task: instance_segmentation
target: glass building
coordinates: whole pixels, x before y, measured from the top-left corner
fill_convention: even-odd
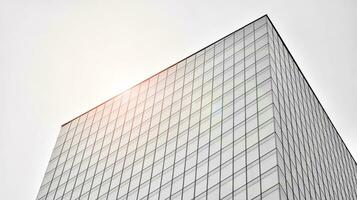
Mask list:
[[[268,200],[285,199],[304,200],[357,199],[357,165],[278,33],[267,16],[264,16],[208,46],[76,118],[62,126],[37,197],[38,200],[69,199],[209,199]]]

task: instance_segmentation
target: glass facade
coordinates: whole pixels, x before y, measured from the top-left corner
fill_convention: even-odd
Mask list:
[[[290,199],[357,199],[357,165],[290,54],[267,16],[264,16],[113,98],[63,125],[60,132],[43,180],[37,199],[191,199],[257,199],[261,200]]]

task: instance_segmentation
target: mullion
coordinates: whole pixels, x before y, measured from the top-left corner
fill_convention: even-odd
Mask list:
[[[70,139],[71,141],[70,145],[68,149],[67,151],[66,149],[66,155],[67,153],[65,161],[61,164],[63,164],[63,167],[61,171],[61,174],[59,175],[58,186],[55,188],[54,197],[56,197],[57,192],[60,185],[61,180],[63,177],[64,169],[66,164],[68,160],[68,157],[70,150],[71,147],[73,142],[73,139],[77,130],[79,120],[79,118],[77,118],[78,120],[76,120],[76,125],[74,129],[73,127],[74,131],[72,138]],[[58,162],[59,162],[61,155],[62,157],[62,152],[64,145],[65,141],[66,143],[67,138],[66,136],[66,139],[62,146],[62,148],[60,156],[58,158]],[[67,184],[65,183],[69,180],[67,180],[64,184]],[[53,174],[55,175],[55,173]],[[57,177],[53,177],[55,178]],[[68,135],[68,132],[67,133]]]
[[[95,168],[92,182],[90,187],[89,196],[87,197],[91,198],[91,192],[96,188],[93,188],[93,184],[95,180],[96,176],[100,173],[97,173],[97,169],[101,153],[101,151],[103,147],[104,139],[108,123],[109,119],[109,116],[107,122],[104,122],[105,126],[104,136],[103,137],[103,141],[101,141],[100,148],[97,152],[98,152],[98,160],[95,165]],[[106,107],[107,106],[110,106],[110,112],[108,113],[111,113],[113,104],[111,102],[109,105],[103,104],[105,105],[103,109],[103,111],[100,124],[102,123],[103,116],[104,114],[104,110]],[[97,135],[98,134],[100,129],[104,129],[104,127],[100,128],[100,126],[99,124]],[[101,184],[99,184],[98,187],[98,191],[97,198],[99,194],[99,191]],[[102,182],[102,178],[104,177],[101,177],[101,181],[99,182]],[[94,146],[96,142],[97,142],[96,140],[94,144]],[[94,149],[94,147],[93,146],[93,151]],[[104,173],[103,174],[104,176]]]
[[[184,162],[184,171],[182,175],[183,176],[182,185],[182,192],[181,199],[183,200],[184,193],[185,187],[184,189],[185,182],[186,168],[187,156],[188,146],[189,142],[188,142],[190,131],[189,132],[190,128],[191,120],[190,120],[192,113],[191,114],[192,108],[192,101],[193,97],[192,93],[195,89],[193,84],[192,87],[191,98],[190,102],[191,102],[189,110],[189,114],[187,118],[188,118],[188,128],[186,138],[186,144],[184,144],[185,148],[185,157],[183,158]],[[193,67],[193,77],[195,77],[196,61],[196,57],[194,54],[194,60],[192,61],[194,66]],[[194,82],[195,78],[191,81]],[[203,78],[202,81],[203,83]],[[197,78],[199,78],[198,76]],[[200,87],[202,87],[201,85]]]
[[[158,126],[157,135],[151,140],[155,140],[155,148],[157,145],[158,137],[160,136],[159,134],[161,121],[161,117],[162,111],[161,113],[163,106],[163,99],[161,100],[160,100],[154,104],[154,105],[158,103],[162,104],[159,106],[161,107],[159,112],[155,114],[153,113],[151,114],[156,115],[160,115],[159,119],[160,119],[158,124],[154,126]],[[155,164],[156,150],[153,150],[153,162],[151,168],[150,178],[148,192],[148,198],[151,193],[150,192],[152,182],[151,181],[153,177],[152,177]],[[163,85],[164,84],[163,88],[159,91],[157,91],[157,86],[156,87],[154,101],[155,103],[157,96],[157,92],[163,92],[163,94],[166,87],[167,76],[167,71],[163,71],[166,73],[164,80],[165,78]],[[160,82],[160,81],[162,82],[163,80],[159,80],[160,74],[164,73],[163,72],[158,75],[158,80],[157,85],[161,83]],[[151,126],[152,118],[151,119],[150,125],[149,127]],[[146,153],[147,148],[146,148],[144,156]],[[150,132],[149,130],[148,135]],[[150,127],[152,128],[154,128],[154,127]],[[149,140],[149,135],[148,138]],[[139,195],[139,190],[138,193]],[[163,95],[164,97],[164,94]]]
[[[84,148],[82,151],[83,151],[83,155],[82,155],[79,163],[78,164],[79,170],[78,168],[78,173],[74,178],[75,180],[73,186],[74,187],[70,195],[70,198],[72,198],[73,194],[75,191],[76,187],[75,187],[77,183],[78,177],[81,173],[80,172],[80,168],[82,164],[85,153],[84,153],[87,146],[87,145],[89,138],[89,134],[87,137],[86,135],[84,139],[86,140]],[[88,128],[89,130],[88,135],[91,131],[94,119],[94,117],[95,113],[92,118],[89,120],[91,120],[90,124],[91,124]],[[82,186],[80,185],[79,184],[80,188],[79,195],[80,196]],[[90,159],[90,157],[86,158],[84,159]],[[84,170],[82,173],[86,173]],[[83,180],[84,182],[85,180],[85,176]],[[84,132],[86,129],[83,130],[83,131]],[[81,183],[81,184],[85,184],[83,183],[85,182]]]
[[[288,109],[284,111],[289,113],[290,117],[290,118],[289,122],[286,122],[291,124],[291,127],[293,127],[292,123],[293,123],[291,119],[292,119],[291,104],[290,96],[289,95],[289,91],[286,91],[287,95],[288,93],[287,98],[289,103],[285,103],[284,105],[288,105],[289,108],[284,108],[286,109]],[[289,90],[289,86],[288,83],[291,82],[288,77],[287,73],[288,69],[288,65],[286,62],[286,57],[282,62],[283,62],[283,66],[285,67],[284,73],[285,72],[287,78],[286,79],[286,89]],[[295,148],[295,140],[293,136],[291,135],[290,137],[292,138],[293,142],[293,144],[288,143],[290,144],[289,145],[293,147],[294,151],[294,152],[290,152],[290,146],[289,149],[289,154],[293,154],[295,154],[296,149]],[[294,166],[297,173],[297,169],[296,167],[297,163],[296,159],[296,155],[294,155],[295,161],[295,165],[290,164],[292,168]],[[292,173],[291,171],[292,177],[292,189],[294,193],[294,191],[294,177]],[[297,194],[296,194],[300,199],[300,192]],[[290,134],[295,134],[294,133],[292,129]],[[297,180],[297,181],[299,180],[299,176],[297,177],[295,177]],[[297,185],[298,187],[297,191],[301,190],[299,188],[299,185]],[[291,156],[289,155],[289,156],[291,160]],[[289,119],[285,120],[288,121],[288,120]],[[284,97],[283,99],[285,100]],[[281,61],[281,59],[279,60]],[[285,93],[284,94],[285,96]],[[289,135],[289,132],[288,133]]]
[[[160,200],[161,190],[162,186],[163,188],[162,181],[164,173],[165,162],[166,158],[166,151],[167,147],[168,137],[170,126],[171,117],[172,113],[172,104],[174,100],[173,95],[172,93],[172,96],[170,108],[170,112],[169,117],[165,120],[169,120],[168,125],[169,126],[167,130],[164,131],[167,132],[166,135],[165,143],[162,145],[165,145],[164,155],[162,159],[163,161],[162,168],[160,174],[160,182],[158,191],[159,195],[158,199],[159,198]],[[174,80],[176,80],[177,65],[176,67],[174,76]],[[176,82],[175,81],[172,83],[169,84],[173,84],[174,89],[175,87]],[[169,96],[168,94],[167,98]],[[169,184],[171,183],[166,183]]]
[[[256,88],[255,86],[256,92],[256,103],[257,129],[258,141],[257,145],[258,149],[258,156],[259,176],[258,174],[259,180],[259,194],[260,198],[262,198],[262,180],[261,182],[262,177],[261,168],[260,143],[261,138],[260,137],[259,117],[258,98],[258,86],[257,73],[256,62],[257,64],[256,53],[257,49],[256,48],[256,41],[257,39],[255,38],[256,32],[255,24],[253,24],[254,44],[254,62],[255,74],[254,76],[255,82]],[[268,46],[268,44],[264,45],[264,46]],[[265,47],[261,47],[263,48]]]
[[[133,161],[133,167],[131,169],[130,177],[128,181],[129,181],[127,194],[129,194],[130,191],[131,181],[133,174],[134,167],[136,156],[137,151],[138,147],[139,140],[138,138],[135,147],[135,149]],[[139,128],[138,132],[138,136],[136,137],[140,137],[140,133],[142,126],[143,121],[144,113],[142,113],[141,116]],[[137,101],[135,105],[134,112],[133,122],[134,124],[134,119],[136,115],[136,110],[139,98],[140,93],[139,93],[137,99]],[[145,91],[145,96],[144,101],[146,101],[148,92],[148,87]],[[140,182],[139,180],[139,185],[136,187],[138,188],[137,195],[139,194]],[[142,166],[144,163],[144,157],[143,159],[142,157],[143,161]],[[140,87],[138,92],[141,92],[140,91],[141,87]],[[130,138],[128,143],[129,144],[130,142]],[[125,166],[125,162],[123,165]],[[141,174],[141,170],[139,173]],[[133,128],[132,126],[131,130]],[[142,112],[144,112],[143,110]],[[129,145],[128,146],[129,148]],[[124,172],[124,169],[123,170]]]
[[[273,58],[275,63],[274,63],[276,68],[274,69],[275,75],[277,79],[277,85],[276,85],[278,105],[276,105],[278,109],[279,114],[279,116],[281,111],[280,100],[281,102],[279,87],[279,83],[278,69],[279,65],[278,67],[277,59],[275,33],[272,27],[271,26],[271,30],[270,35],[271,33],[272,37],[270,37],[272,44],[271,44],[273,48],[271,53],[273,53]],[[280,129],[281,134],[280,137],[284,137],[283,135],[281,125],[282,127],[282,120],[280,115],[279,120],[279,127],[275,127],[275,129]],[[282,154],[282,159],[285,160],[284,157],[285,154],[284,149],[284,144],[282,140],[281,143],[281,144],[283,152],[280,152],[281,156]],[[284,186],[287,190],[287,182],[286,175],[283,177],[285,180],[285,186]],[[282,170],[283,170],[285,174],[286,174],[286,168],[285,163],[283,163],[284,165]],[[281,195],[282,195],[280,192],[280,198],[282,198]],[[268,20],[268,25],[270,25],[269,21]],[[272,87],[275,87],[273,84]],[[287,197],[287,194],[284,195]],[[283,140],[283,138],[280,139]],[[280,180],[280,175],[279,178]]]
[[[193,152],[193,154],[196,153],[196,165],[194,166],[195,168],[195,176],[193,184],[194,189],[193,196],[195,198],[197,194],[196,195],[197,178],[198,162],[199,148],[199,144],[201,133],[200,134],[201,122],[202,118],[201,120],[202,114],[201,116],[203,105],[202,105],[204,94],[203,95],[204,82],[204,77],[206,72],[205,71],[205,66],[206,54],[204,51],[202,55],[201,55],[203,58],[203,69],[202,78],[201,93],[201,97],[200,108],[198,112],[199,112],[199,122],[197,122],[198,130],[197,143],[197,147],[196,152]],[[211,91],[209,91],[205,94],[208,94]]]
[[[91,134],[95,134],[95,140],[94,138],[93,148],[91,150],[90,156],[87,158],[85,159],[88,159],[88,163],[86,169],[83,173],[85,173],[83,181],[84,181],[82,184],[79,197],[80,196],[84,195],[82,194],[83,188],[85,184],[85,180],[86,180],[89,167],[90,167],[90,162],[92,158],[94,150],[95,144],[100,126],[104,112],[102,110],[98,111],[101,112],[100,116],[101,116],[99,120],[99,124],[97,130],[93,133]],[[92,128],[95,117],[96,116],[94,116],[91,127]],[[87,144],[89,139],[89,135],[87,139],[86,147],[87,149]],[[90,194],[91,188],[90,188],[88,192],[88,194]],[[91,133],[92,129],[91,129],[89,133]],[[94,176],[93,179],[94,181]],[[84,157],[84,154],[83,155]]]
[[[207,152],[208,150],[207,156],[208,154],[207,163],[207,174],[205,175],[207,180],[206,181],[206,189],[205,194],[207,199],[208,198],[208,194],[209,176],[210,170],[209,172],[210,154],[211,134],[211,130],[212,124],[211,126],[212,120],[212,112],[209,116],[210,119],[209,120],[210,122],[208,130],[208,138],[209,136],[208,143],[208,147]],[[211,58],[213,63],[214,64],[215,58],[215,46],[214,44],[212,48],[213,53],[213,57]],[[214,89],[213,90],[214,81],[213,81],[215,76],[213,72],[212,84],[211,89],[212,87],[212,94]],[[211,113],[212,111],[213,99],[213,95],[211,95],[211,103],[210,108],[211,106]],[[214,66],[213,64],[212,70],[214,70]]]
[[[85,127],[83,125],[83,128],[80,134],[80,138],[78,144],[76,148],[76,151],[73,157],[73,164],[74,162],[78,152],[79,144],[82,138]],[[72,179],[68,179],[70,180],[67,180],[65,184],[66,184],[64,190],[63,196],[67,193],[65,193],[67,186],[68,182]],[[86,114],[86,118],[84,122],[83,121],[84,125],[87,121],[88,119],[88,114]],[[70,172],[71,172],[73,167],[74,167],[72,163],[71,169],[70,167]],[[74,180],[77,177],[73,177]],[[79,162],[78,165],[80,164]],[[78,170],[79,172],[79,169]],[[70,174],[69,175],[70,177]]]
[[[172,171],[171,180],[169,184],[171,184],[170,193],[170,198],[173,194],[172,193],[172,188],[174,180],[175,168],[176,159],[178,136],[179,138],[179,125],[181,122],[181,112],[182,102],[184,98],[184,90],[185,84],[183,84],[181,93],[180,97],[181,96],[180,100],[178,100],[180,103],[180,110],[178,111],[179,115],[179,117],[177,125],[178,126],[177,131],[177,135],[170,140],[175,140],[175,150],[172,152],[174,157],[174,163],[172,167]],[[184,66],[181,66],[182,68],[185,68],[185,69],[183,69],[184,73],[183,78],[183,82],[185,82],[185,76],[186,67],[187,61],[185,60],[180,63],[183,63],[184,61]],[[178,70],[177,68],[176,70]],[[180,78],[182,78],[181,76]],[[178,65],[177,66],[178,68]]]
[[[110,191],[111,186],[113,178],[116,174],[114,174],[116,165],[117,165],[119,151],[122,138],[124,130],[125,122],[129,108],[129,100],[131,96],[132,90],[126,92],[130,93],[125,95],[129,95],[128,100],[124,101],[124,94],[123,97],[121,99],[121,103],[119,108],[118,109],[118,115],[116,121],[116,123],[121,116],[123,116],[123,123],[120,127],[121,130],[120,131],[120,138],[118,138],[119,142],[119,146],[117,151],[116,149],[115,161],[113,165],[113,170],[112,175],[110,179],[109,190]],[[120,159],[123,159],[122,168],[117,174],[122,174],[124,170],[126,155]],[[124,106],[125,111],[123,114],[119,115],[122,106]],[[115,130],[114,129],[113,135],[115,134]],[[119,182],[120,183],[121,181],[121,176]],[[119,191],[118,189],[117,193],[117,195]],[[108,196],[109,194],[111,192],[108,192]],[[129,146],[129,143],[128,144]]]
[[[144,170],[144,165],[146,156],[148,141],[149,143],[149,137],[150,129],[152,118],[153,113],[151,115],[151,117],[146,121],[149,121],[149,126],[148,124],[149,130],[146,131],[147,137],[146,142],[142,145],[144,146],[145,144],[145,149],[143,159],[143,163],[140,172],[139,184],[138,188],[137,199],[138,199],[140,192],[141,186],[145,184],[141,184],[141,182]],[[158,76],[156,82],[155,86],[154,96],[153,94],[154,98],[153,102],[155,102],[155,95],[157,87],[158,80]],[[145,111],[145,109],[148,97],[147,96],[145,100],[144,113]],[[149,80],[149,85],[147,89],[147,93],[146,97],[148,94],[148,93],[150,86],[150,82]],[[152,106],[147,109],[152,109],[152,112],[153,112],[153,107],[155,106]],[[147,197],[150,191],[150,188],[148,188]],[[150,182],[151,176],[149,180],[149,184],[150,186]],[[153,87],[152,85],[151,87]]]
[[[299,119],[301,124],[301,113],[300,106],[296,105],[300,102],[299,97],[299,95],[296,95],[297,99],[293,96],[293,105],[294,103],[293,109],[295,110],[294,115],[295,113],[295,121],[297,128],[298,126],[298,121]],[[297,142],[300,153],[299,152],[300,157],[300,161],[299,164],[301,165],[302,171],[303,173],[302,158],[303,160],[301,153],[301,148],[305,148],[300,146],[300,142],[299,141],[303,139],[300,139],[300,137],[298,133],[296,133],[298,138],[298,142]],[[300,188],[300,184],[299,186],[298,184],[299,190],[303,190],[302,191],[305,199],[306,193],[306,187],[305,185],[309,183],[305,183],[305,181],[302,177],[301,180],[304,185],[304,187],[302,188]],[[291,84],[295,83],[295,91],[293,92],[297,93],[299,92],[297,89],[297,81],[292,81]],[[291,75],[292,73],[294,74],[290,76],[293,77],[295,77],[295,80],[297,75],[294,72],[295,71],[290,71]],[[299,112],[296,112],[296,110],[299,110]],[[298,127],[296,131],[298,131],[299,128]],[[291,87],[294,88],[294,86]],[[302,198],[301,195],[300,198]],[[302,173],[301,175],[303,175]],[[298,115],[300,116],[297,116]]]
[[[50,181],[47,183],[45,184],[49,184],[47,191],[47,193],[43,196],[46,198],[47,198],[49,194],[53,191],[58,190],[56,189],[55,189],[51,191],[50,189],[52,185],[54,179],[58,177],[55,177],[55,174],[58,167],[58,162],[59,164],[60,159],[64,146],[65,143],[67,139],[68,133],[68,132],[73,129],[71,129],[71,124],[74,122],[72,121],[71,120],[69,127],[68,125],[68,130],[60,136],[64,136],[62,135],[65,134],[65,138],[62,143],[63,144],[60,144],[53,149],[59,148],[57,147],[61,145],[61,149],[59,155],[54,159],[58,160],[56,162],[56,166],[51,171],[53,170],[54,171]],[[49,161],[51,161],[55,160],[53,159],[51,160]],[[46,177],[46,174],[45,175]]]

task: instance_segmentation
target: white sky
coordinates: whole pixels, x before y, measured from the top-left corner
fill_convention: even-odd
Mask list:
[[[22,0],[0,0],[0,103],[1,107],[0,114],[0,199],[35,199],[60,127],[64,123],[133,85],[143,80],[196,51],[265,14],[270,17],[353,155],[357,159],[357,135],[355,131],[357,107],[357,68],[356,64],[357,50],[357,0],[301,1],[229,1],[188,0],[172,1],[115,1],[65,0],[59,1]]]

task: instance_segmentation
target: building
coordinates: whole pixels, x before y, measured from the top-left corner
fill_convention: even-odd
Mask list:
[[[313,200],[326,199],[357,199],[357,165],[278,33],[267,16],[262,17],[186,58],[93,109],[63,125],[60,132],[45,174],[37,199],[167,199],[261,199],[265,200],[288,199],[309,199]]]

